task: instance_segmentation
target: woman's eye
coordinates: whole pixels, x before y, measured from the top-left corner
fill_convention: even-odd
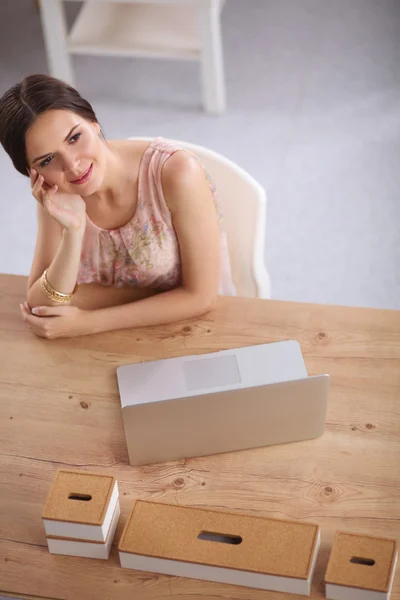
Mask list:
[[[81,137],[81,133],[77,133],[75,134],[69,139],[69,143],[72,144],[76,142]]]
[[[40,167],[42,167],[42,168],[48,165],[51,161],[53,157],[51,156],[49,156],[40,163]]]

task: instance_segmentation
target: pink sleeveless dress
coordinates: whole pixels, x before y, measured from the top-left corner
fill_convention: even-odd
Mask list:
[[[181,262],[178,241],[172,222],[172,218],[163,194],[161,179],[162,168],[167,159],[175,152],[182,148],[161,138],[155,138],[145,151],[140,162],[138,178],[138,204],[134,215],[130,222],[119,228],[111,230],[101,229],[88,218],[82,249],[80,266],[77,280],[78,284],[93,283],[117,287],[128,286],[147,287],[165,291],[179,286],[181,282]],[[207,176],[214,199],[220,222],[221,260],[221,272],[219,290],[219,295],[235,295],[235,288],[232,281],[226,235],[222,226],[222,220],[216,200],[214,183]]]

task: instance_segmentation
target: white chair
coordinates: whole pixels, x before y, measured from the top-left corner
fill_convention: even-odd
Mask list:
[[[226,103],[220,17],[225,0],[90,0],[84,1],[70,32],[68,34],[64,12],[63,0],[40,0],[39,4],[46,51],[50,74],[74,86],[74,78],[70,54],[79,54],[121,56],[151,58],[161,58],[200,61],[203,96],[203,104],[206,111],[217,114],[224,112]]]
[[[267,202],[265,190],[257,181],[238,165],[221,155],[204,147],[189,143],[176,140],[170,140],[183,148],[197,155],[216,185],[218,201],[224,217],[224,226],[227,234],[232,273],[238,296],[245,297],[270,298],[270,279],[264,264],[265,229],[266,221],[266,208]],[[152,141],[152,137],[132,137],[128,139]]]

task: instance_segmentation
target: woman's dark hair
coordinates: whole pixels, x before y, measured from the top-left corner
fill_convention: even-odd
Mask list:
[[[98,123],[97,118],[90,103],[81,97],[77,90],[65,83],[50,76],[38,74],[26,77],[19,83],[10,88],[0,99],[0,142],[10,157],[17,171],[24,175],[28,175],[28,165],[26,156],[25,139],[26,132],[40,114],[48,110],[66,110],[76,113],[88,121]]]

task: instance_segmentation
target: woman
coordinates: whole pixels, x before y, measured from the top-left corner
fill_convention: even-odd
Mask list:
[[[106,141],[92,107],[75,89],[56,79],[42,75],[32,75],[8,90],[0,100],[0,141],[19,172],[30,177],[33,195],[38,202],[38,231],[35,251],[28,283],[27,301],[21,308],[23,319],[36,335],[49,338],[69,337],[119,329],[170,323],[203,314],[214,306],[218,294],[234,295],[225,235],[220,226],[213,188],[197,158],[159,137],[152,142],[123,140]]]

